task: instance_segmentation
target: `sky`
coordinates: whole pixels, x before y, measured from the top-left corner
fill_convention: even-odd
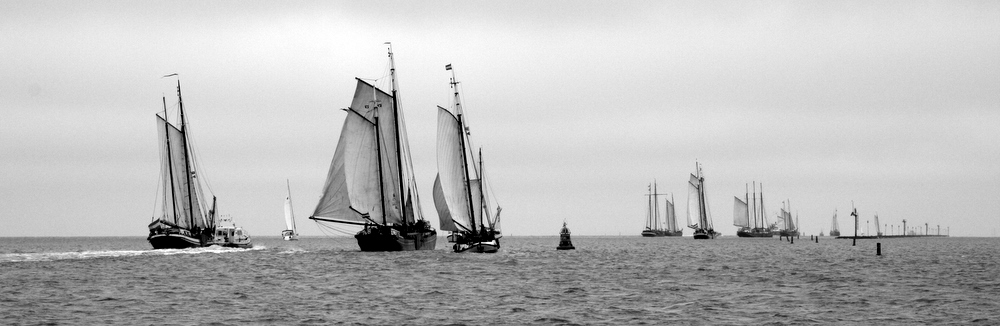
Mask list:
[[[219,200],[219,210],[253,235],[278,236],[283,228],[283,207],[288,179],[301,235],[325,235],[308,217],[316,206],[356,82],[355,78],[384,78],[388,63],[386,42],[392,42],[403,110],[425,217],[438,224],[430,191],[436,172],[436,106],[451,106],[449,62],[462,86],[463,105],[475,144],[482,147],[494,194],[503,210],[502,228],[505,235],[557,235],[564,220],[575,235],[639,235],[645,224],[647,186],[655,181],[660,192],[674,195],[682,225],[686,213],[687,179],[701,163],[714,224],[725,235],[733,235],[733,196],[743,197],[747,183],[760,182],[770,217],[787,201],[806,235],[829,231],[835,211],[842,231],[851,232],[850,209],[856,207],[863,227],[877,213],[882,223],[939,226],[954,236],[999,236],[1000,224],[1000,2],[992,1],[51,1],[1,1],[0,6],[0,228],[0,236],[145,236],[155,210],[160,168],[155,115],[174,102],[177,79],[160,76],[179,73],[187,118],[204,177]]]

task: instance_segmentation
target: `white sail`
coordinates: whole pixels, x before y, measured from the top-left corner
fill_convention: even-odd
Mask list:
[[[694,175],[691,175],[688,185],[688,191],[687,220],[688,227],[695,228],[700,227],[700,211],[701,203],[699,190],[700,182],[698,178]]]
[[[184,133],[161,117],[157,115],[159,135],[161,140],[161,154],[167,162],[162,170],[164,180],[170,180],[163,182],[173,189],[168,189],[167,208],[164,212],[163,220],[173,223],[182,228],[204,228],[207,224],[201,208],[201,202],[199,197],[200,185],[195,178],[194,174],[189,167],[193,165],[187,151]]]
[[[668,231],[675,232],[679,230],[676,219],[675,209],[674,204],[670,201],[666,199],[666,224]]]
[[[734,226],[749,227],[748,219],[749,217],[749,213],[748,204],[741,199],[734,196]]]
[[[459,231],[459,229],[452,217],[447,203],[443,191],[440,179],[440,174],[435,179],[433,187],[433,198],[438,214],[440,221],[440,229],[447,231]]]
[[[293,211],[291,198],[290,193],[290,187],[289,187],[284,206],[286,230],[292,230],[294,235],[298,233],[295,227],[294,220],[294,215]]]
[[[347,222],[362,223],[368,222],[367,216],[373,220],[380,222],[382,217],[378,176],[378,163],[375,140],[375,130],[373,124],[354,111],[348,111],[323,190],[323,193],[312,216]]]
[[[881,232],[878,215],[876,214],[874,217],[874,222],[876,229],[876,235],[880,235],[882,231]]]
[[[444,108],[438,107],[437,163],[438,167],[438,178],[441,187],[442,201],[434,200],[439,212],[446,210],[449,214],[451,220],[458,225],[467,229],[472,229],[476,224],[475,216],[470,216],[473,207],[470,198],[466,182],[468,178],[465,166],[463,146],[464,141],[460,124],[456,117]],[[442,225],[447,224],[443,220]]]

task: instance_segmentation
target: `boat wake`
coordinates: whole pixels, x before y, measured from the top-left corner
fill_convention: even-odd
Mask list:
[[[134,250],[107,250],[63,252],[23,253],[16,253],[0,254],[0,262],[23,262],[46,261],[87,259],[115,257],[150,256],[167,256],[172,255],[214,253],[228,253],[263,250],[267,248],[261,246],[245,249],[216,246],[198,248],[180,249]]]

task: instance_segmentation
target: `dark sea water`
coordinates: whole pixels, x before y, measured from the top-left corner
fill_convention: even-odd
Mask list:
[[[435,251],[379,253],[359,253],[353,238],[316,237],[290,243],[277,238],[255,237],[256,249],[229,249],[151,250],[144,238],[0,238],[0,324],[17,325],[51,324],[184,325],[358,324],[363,325],[605,324],[758,325],[846,324],[881,325],[1000,324],[1000,238],[917,238],[850,241],[822,238],[818,244],[802,237],[793,244],[776,239],[742,239],[726,237],[705,241],[688,238],[574,237],[575,251],[556,251],[558,236],[546,237],[505,237],[499,254],[451,253],[442,237]],[[876,241],[882,243],[882,256],[875,256]]]

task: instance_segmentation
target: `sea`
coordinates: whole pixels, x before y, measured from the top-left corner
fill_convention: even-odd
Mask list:
[[[558,236],[508,236],[501,239],[502,249],[496,254],[453,253],[441,237],[436,251],[361,253],[352,237],[304,237],[298,241],[284,241],[277,237],[254,237],[254,249],[206,248],[179,250],[153,250],[143,237],[58,237],[0,238],[0,325],[582,325],[1000,325],[1000,238],[906,238],[859,240],[800,237],[792,242],[776,238],[695,240],[691,238],[644,238],[636,236],[573,236],[575,250],[557,251]]]

